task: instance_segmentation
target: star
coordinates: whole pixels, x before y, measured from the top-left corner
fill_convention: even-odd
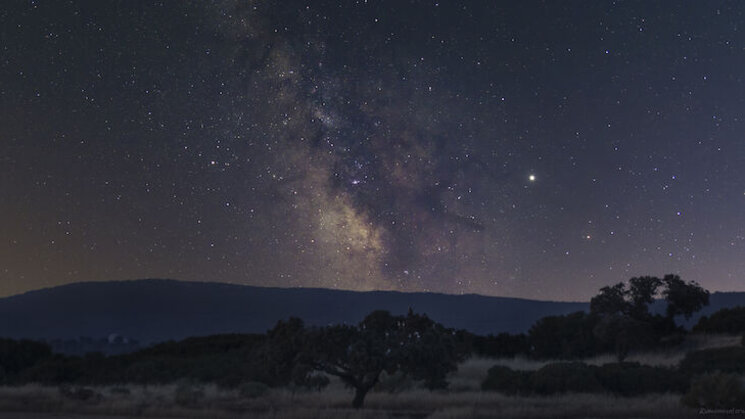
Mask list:
[[[250,285],[466,293],[578,301],[592,298],[602,286],[628,279],[621,260],[637,260],[628,274],[661,276],[667,268],[712,290],[744,290],[745,262],[738,252],[745,209],[745,172],[739,171],[745,147],[739,135],[745,127],[739,108],[743,63],[726,40],[740,21],[705,1],[652,14],[642,6],[628,5],[629,16],[645,15],[644,27],[631,25],[609,5],[589,8],[585,19],[576,19],[576,11],[562,2],[531,2],[514,6],[472,1],[466,9],[441,2],[437,11],[426,8],[355,7],[353,2],[315,2],[311,13],[304,1],[264,2],[260,8],[245,7],[245,1],[175,2],[164,15],[159,1],[122,2],[114,21],[105,2],[10,2],[0,15],[2,26],[24,29],[4,32],[0,84],[0,189],[13,199],[0,200],[0,297],[67,282],[161,276],[185,280],[234,282]],[[629,30],[598,38],[597,23]],[[78,25],[80,3],[96,25]],[[56,59],[39,62],[41,47]],[[656,33],[674,34],[649,43]],[[405,36],[400,22],[412,22]]]

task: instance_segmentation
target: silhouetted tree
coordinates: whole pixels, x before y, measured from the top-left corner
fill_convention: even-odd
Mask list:
[[[698,311],[704,306],[709,304],[709,292],[701,287],[699,284],[694,281],[686,283],[677,275],[668,274],[662,279],[666,288],[663,293],[667,302],[666,314],[670,319],[677,315],[683,315],[686,319],[690,318],[692,314]]]
[[[415,314],[410,311],[407,316],[394,316],[386,311],[375,311],[367,316],[358,326],[340,325],[321,328],[310,331],[305,362],[311,362],[315,369],[338,377],[346,384],[355,389],[355,394],[352,405],[355,409],[363,406],[365,396],[378,382],[382,371],[392,374],[400,371],[417,379],[424,380],[426,386],[433,388],[446,386],[445,378],[447,373],[457,369],[457,362],[462,359],[464,354],[458,352],[453,336],[454,332],[441,326],[425,316]]]
[[[267,332],[267,338],[263,345],[251,352],[249,356],[255,376],[255,380],[262,382],[271,386],[281,386],[291,384],[302,385],[310,370],[306,368],[299,361],[307,342],[306,330],[302,319],[292,317],[286,321],[280,320],[275,327]]]
[[[601,317],[593,330],[594,335],[605,350],[613,351],[620,362],[624,360],[631,350],[654,346],[658,338],[653,322],[640,320],[629,316],[617,315]]]
[[[648,319],[650,315],[649,310],[649,304],[653,303],[658,294],[658,289],[663,284],[659,278],[650,276],[644,276],[640,277],[635,277],[630,279],[628,293],[629,298],[628,305],[628,315],[632,318],[639,320],[643,320]]]
[[[425,387],[431,390],[445,388],[448,384],[445,379],[447,374],[457,369],[457,363],[465,358],[468,354],[468,349],[459,344],[456,332],[441,325],[422,314],[415,314],[410,308],[408,313],[403,319],[403,331],[405,347],[401,352],[399,369],[416,380],[422,380]]]
[[[593,334],[594,327],[598,317],[589,315],[581,310],[567,315],[549,316],[540,319],[529,329],[528,336],[532,356],[543,359],[574,359],[594,355],[597,351],[597,340]]]
[[[621,361],[631,350],[654,346],[667,334],[673,333],[677,328],[673,320],[673,316],[681,314],[687,317],[708,303],[709,293],[694,282],[685,283],[676,275],[666,275],[663,279],[647,276],[631,278],[627,286],[624,282],[601,288],[600,293],[591,299],[590,307],[591,315],[598,316],[599,320],[594,332],[603,345],[612,347]],[[661,294],[667,302],[667,316],[653,315],[649,312],[649,306]]]
[[[723,333],[736,334],[745,332],[745,307],[740,306],[729,308],[723,308],[714,313],[710,317],[702,316],[693,328],[693,332],[714,333]]]
[[[590,310],[591,314],[603,316],[620,315],[624,315],[628,313],[629,309],[629,305],[626,300],[627,292],[626,287],[624,283],[619,283],[613,286],[607,286],[600,289],[600,293],[591,299],[590,304]]]
[[[592,314],[598,315],[602,317],[609,316],[621,315],[633,318],[639,320],[645,320],[650,316],[649,309],[649,304],[653,303],[658,294],[658,290],[663,281],[656,277],[646,276],[630,278],[628,288],[624,281],[614,285],[601,288],[599,294],[591,299],[590,309]]]
[[[499,333],[497,336],[491,335],[482,336],[474,335],[470,338],[472,351],[478,355],[488,357],[513,357],[520,354],[530,354],[530,344],[527,336],[523,333],[514,335],[507,333]]]

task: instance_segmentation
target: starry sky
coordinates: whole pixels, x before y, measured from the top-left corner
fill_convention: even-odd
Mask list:
[[[588,300],[600,287],[636,276],[676,273],[711,290],[745,290],[745,18],[741,2],[366,0],[355,1],[239,0],[187,1],[12,1],[3,3],[0,20],[0,297],[65,283],[158,277],[266,286],[466,293],[557,300]]]

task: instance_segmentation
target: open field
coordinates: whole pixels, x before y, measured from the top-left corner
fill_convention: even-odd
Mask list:
[[[431,391],[420,389],[413,383],[382,378],[381,388],[368,394],[363,410],[350,409],[353,392],[335,378],[321,391],[291,391],[287,389],[266,389],[253,393],[224,389],[217,386],[185,383],[151,386],[125,384],[117,386],[88,387],[92,391],[85,397],[75,397],[57,387],[34,385],[0,388],[0,419],[77,419],[103,417],[116,419],[133,418],[347,418],[413,418],[456,419],[501,417],[518,418],[593,417],[612,418],[640,417],[675,418],[700,416],[698,410],[681,406],[679,394],[656,394],[627,398],[606,394],[569,394],[549,396],[508,396],[494,392],[481,392],[481,385],[490,367],[499,364],[518,370],[535,370],[553,361],[537,361],[524,358],[492,359],[474,357],[460,364],[458,370],[449,377],[448,391]],[[740,336],[714,335],[690,335],[682,345],[673,351],[633,354],[627,360],[649,365],[674,366],[689,350],[740,345]],[[599,365],[617,361],[609,355],[582,360],[588,364]]]
[[[56,388],[35,386],[0,389],[0,412],[0,419],[33,418],[75,418],[106,417],[119,418],[138,417],[161,418],[320,418],[424,418],[453,419],[503,417],[527,418],[576,417],[668,417],[673,418],[698,416],[696,410],[683,408],[679,403],[680,395],[652,395],[634,398],[620,398],[606,395],[572,394],[548,397],[509,397],[494,393],[474,391],[458,392],[434,392],[415,390],[394,394],[378,392],[368,396],[364,410],[356,411],[348,407],[352,393],[335,387],[318,393],[294,393],[283,390],[270,391],[267,395],[251,399],[241,397],[235,392],[219,390],[212,386],[205,386],[203,396],[195,400],[192,405],[184,406],[175,400],[176,386],[141,387],[129,386],[130,394],[112,393],[112,388],[95,388],[103,397],[94,401],[77,401],[64,399]]]

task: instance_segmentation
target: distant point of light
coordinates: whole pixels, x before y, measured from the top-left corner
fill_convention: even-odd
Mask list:
[[[528,177],[528,180],[531,182],[535,182],[536,180],[536,176],[534,174],[530,174]]]

